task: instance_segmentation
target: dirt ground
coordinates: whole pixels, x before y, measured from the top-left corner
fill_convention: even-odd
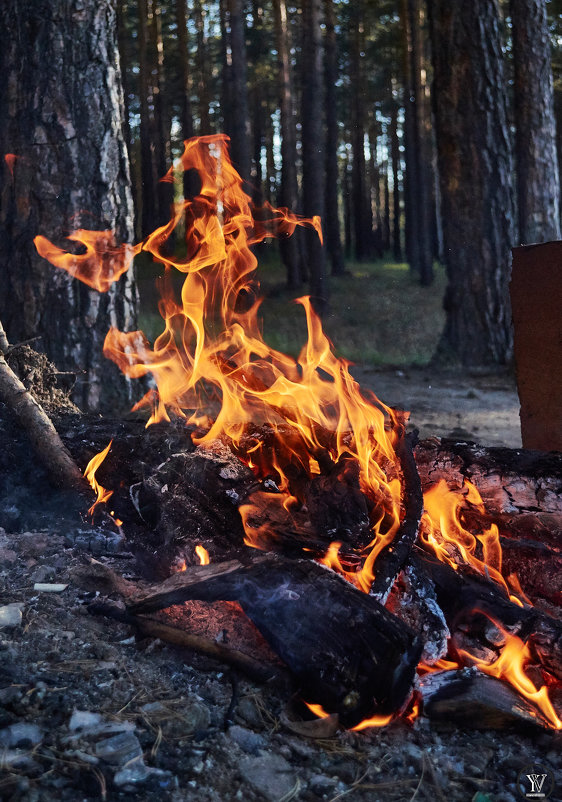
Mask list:
[[[356,366],[351,371],[362,387],[372,390],[387,405],[409,410],[411,425],[419,429],[421,439],[432,436],[457,437],[470,440],[485,446],[506,446],[514,448],[521,448],[519,404],[515,379],[507,371],[472,375],[457,373],[437,372],[431,368],[407,368],[392,370]]]

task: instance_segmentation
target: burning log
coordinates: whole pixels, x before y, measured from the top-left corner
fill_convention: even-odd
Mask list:
[[[559,492],[562,482],[562,454],[502,448],[486,448],[470,443],[431,439],[423,441],[416,447],[415,455],[424,493],[444,479],[449,488],[461,488],[465,479],[469,479],[480,493],[486,511],[462,512],[468,528],[478,532],[494,523],[498,527],[503,555],[503,572],[505,577],[514,572],[520,580],[523,590],[532,597],[542,597],[556,605],[562,604],[562,497]]]
[[[78,467],[65,447],[48,415],[8,365],[4,355],[8,349],[9,345],[3,326],[0,321],[0,400],[11,410],[26,433],[37,455],[46,468],[53,484],[59,487],[83,490],[87,487]]]
[[[562,623],[535,608],[521,607],[509,600],[499,586],[480,576],[463,574],[442,563],[418,551],[411,558],[413,566],[419,566],[428,573],[434,586],[437,601],[444,614],[452,634],[459,631],[473,633],[480,642],[486,642],[485,631],[491,620],[513,633],[529,645],[538,662],[551,674],[562,680]]]
[[[151,588],[127,608],[132,615],[147,613],[191,599],[237,601],[275,651],[295,675],[306,699],[340,715],[343,725],[352,726],[374,714],[390,714],[400,709],[409,698],[415,670],[422,648],[420,641],[408,627],[384,608],[373,598],[355,588],[338,575],[310,561],[290,560],[274,555],[256,555],[247,566],[237,560],[226,563],[191,568]]]
[[[441,671],[424,675],[418,684],[423,701],[424,714],[434,720],[440,721],[449,726],[476,726],[480,729],[502,729],[514,724],[523,722],[548,729],[550,725],[538,709],[504,682],[480,673],[476,668],[467,668],[455,671]]]

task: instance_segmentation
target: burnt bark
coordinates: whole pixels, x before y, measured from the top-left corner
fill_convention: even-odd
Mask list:
[[[0,137],[1,152],[16,154],[13,165],[2,161],[3,175],[0,204],[0,313],[12,342],[41,336],[41,346],[59,369],[74,371],[79,375],[74,397],[77,403],[90,409],[131,404],[131,385],[114,366],[104,360],[101,347],[110,324],[126,329],[136,328],[136,287],[132,274],[127,274],[104,295],[98,294],[60,270],[55,270],[38,256],[32,240],[39,233],[60,244],[65,235],[75,229],[113,229],[118,242],[133,240],[133,208],[127,155],[123,132],[123,102],[116,37],[115,3],[108,1],[79,3],[72,0],[23,4],[10,0],[0,7],[0,61],[4,78],[0,86],[0,112],[3,122]]]
[[[302,76],[302,145],[303,173],[302,178],[303,214],[307,217],[320,216],[323,220],[325,209],[324,195],[325,187],[325,153],[323,115],[323,59],[321,33],[322,9],[322,0],[303,0],[302,8],[303,40]],[[327,306],[328,294],[325,265],[325,250],[315,230],[308,226],[304,231],[306,261],[309,274],[311,299],[317,312],[321,314]]]
[[[446,324],[437,355],[440,360],[456,361],[468,366],[509,362],[512,355],[512,331],[508,287],[510,267],[510,251],[514,238],[514,206],[512,186],[512,165],[506,103],[499,6],[497,0],[476,0],[468,4],[462,0],[433,0],[429,3],[434,75],[433,93],[441,195],[445,260],[448,282],[445,301]]]
[[[550,43],[545,1],[541,0],[510,0],[513,44],[515,119],[516,127],[515,150],[518,192],[519,241],[525,244],[560,239],[559,171],[556,143],[556,125],[554,116],[553,83],[550,54]]]

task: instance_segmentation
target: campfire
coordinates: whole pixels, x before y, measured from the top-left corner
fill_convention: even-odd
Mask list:
[[[409,417],[362,390],[351,375],[349,363],[335,355],[310,298],[300,298],[309,336],[297,360],[270,348],[262,336],[255,246],[267,237],[292,235],[297,227],[313,227],[322,238],[320,219],[303,219],[286,209],[254,208],[228,156],[226,136],[208,136],[187,141],[179,170],[174,166],[164,180],[179,181],[181,171],[197,170],[201,186],[198,196],[176,205],[171,221],[136,246],[116,244],[112,232],[76,231],[68,238],[82,246],[79,253],[63,251],[40,235],[35,240],[40,255],[102,293],[121,277],[141,251],[148,251],[164,272],[159,284],[163,330],[151,346],[142,332],[108,331],[103,353],[146,390],[134,410],[147,410],[147,434],[119,439],[119,426],[84,470],[97,497],[88,514],[126,536],[161,583],[135,586],[113,578],[113,589],[126,599],[126,619],[147,626],[147,614],[191,600],[237,602],[296,680],[300,699],[316,717],[337,716],[342,726],[358,729],[383,726],[396,717],[446,716],[456,707],[494,721],[514,715],[549,729],[562,729],[562,722],[549,695],[562,681],[562,625],[552,613],[561,600],[555,583],[539,594],[546,604],[533,605],[541,576],[524,583],[513,564],[545,565],[560,558],[546,540],[539,554],[524,552],[531,526],[534,542],[555,532],[560,522],[554,512],[538,519],[531,499],[525,516],[517,514],[518,498],[545,478],[540,456],[520,458],[510,492],[511,516],[493,502],[504,489],[492,462],[502,457],[465,444],[417,443],[415,432],[405,433]],[[175,257],[170,241],[180,233],[187,251]],[[487,488],[492,507],[487,509],[480,494]]]

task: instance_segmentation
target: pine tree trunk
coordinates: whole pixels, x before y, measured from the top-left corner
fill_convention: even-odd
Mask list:
[[[181,133],[184,140],[193,136],[194,132],[193,119],[191,106],[190,91],[189,48],[186,12],[186,0],[175,0],[176,22],[178,33],[179,57],[179,71],[181,79],[181,114],[180,119]]]
[[[438,354],[441,359],[452,359],[466,366],[509,362],[512,355],[512,335],[509,297],[510,251],[514,238],[514,209],[509,134],[500,29],[498,0],[432,0],[429,4],[434,68],[435,117],[441,192],[445,260],[448,278],[448,286],[445,299],[446,323]]]
[[[278,59],[278,72],[281,138],[281,180],[278,204],[294,212],[298,209],[298,190],[296,136],[293,93],[293,80],[290,61],[290,36],[288,24],[287,9],[285,0],[273,0],[275,22],[276,44]],[[281,239],[279,244],[282,260],[287,272],[287,283],[290,288],[297,288],[303,280],[300,271],[300,255],[298,243],[298,233],[296,232],[290,237]]]
[[[174,191],[172,183],[160,181],[172,164],[171,147],[171,124],[166,99],[166,80],[164,70],[164,55],[160,6],[158,0],[152,0],[151,38],[153,50],[154,101],[155,141],[155,161],[157,172],[157,182],[156,186],[158,206],[158,225],[165,225],[171,217]]]
[[[221,61],[221,103],[222,131],[228,134],[232,128],[232,104],[233,100],[232,91],[232,59],[228,19],[229,15],[228,8],[228,0],[219,0],[220,47]]]
[[[231,47],[232,102],[231,107],[231,129],[228,133],[231,137],[231,148],[232,160],[239,173],[245,181],[249,181],[251,172],[250,125],[247,82],[245,31],[245,20],[244,9],[242,0],[229,0],[230,43]]]
[[[556,148],[556,127],[553,104],[553,84],[550,55],[550,43],[545,0],[511,0],[510,7],[511,11],[515,78],[514,88],[516,139],[515,149],[518,192],[519,241],[524,244],[537,243],[560,238],[559,172]]]
[[[338,133],[336,83],[338,78],[337,57],[337,42],[335,28],[335,18],[333,0],[324,0],[324,6],[326,26],[325,65],[326,111],[326,219],[325,230],[327,249],[330,256],[332,275],[341,275],[345,273],[345,265],[340,233],[340,226],[338,206],[338,190],[339,186],[338,159],[337,151],[339,138]]]
[[[194,0],[193,7],[193,12],[197,33],[197,49],[196,54],[197,76],[197,91],[200,122],[199,134],[206,135],[212,133],[214,129],[211,123],[210,115],[211,97],[210,91],[212,87],[209,66],[210,66],[208,42],[205,30],[205,13],[201,0]]]
[[[75,229],[113,229],[118,242],[133,241],[133,210],[128,161],[123,132],[123,101],[116,36],[117,31],[115,5],[111,0],[36,0],[32,3],[5,0],[0,5],[0,63],[2,71],[0,86],[0,152],[16,154],[12,175],[4,159],[0,199],[0,315],[12,343],[39,336],[39,346],[60,369],[78,373],[75,401],[92,410],[130,405],[131,387],[114,365],[103,358],[102,343],[110,324],[129,330],[136,327],[137,290],[132,274],[126,274],[107,294],[98,294],[38,257],[32,238],[40,233],[65,248],[65,235]]]
[[[399,263],[402,259],[402,253],[400,233],[400,203],[399,180],[400,157],[398,133],[397,132],[397,119],[398,109],[394,106],[392,110],[390,127],[391,153],[393,181],[393,207],[392,230],[392,242],[394,259]]]
[[[157,178],[156,169],[154,161],[153,132],[153,121],[150,108],[153,102],[152,87],[149,53],[149,19],[148,0],[138,0],[139,28],[138,27],[139,65],[140,133],[141,211],[141,231],[143,238],[151,233],[157,226],[157,206],[155,189]]]
[[[302,66],[303,72],[302,108],[301,119],[302,123],[303,189],[303,214],[309,218],[317,214],[324,220],[325,161],[323,115],[324,104],[323,91],[323,57],[321,37],[322,0],[303,0],[302,6],[303,42]],[[306,258],[309,274],[311,299],[317,312],[321,314],[326,309],[328,294],[325,266],[325,254],[324,249],[315,230],[307,226],[304,232]]]
[[[355,0],[351,7],[352,15],[352,35],[350,62],[351,94],[351,112],[352,134],[351,139],[353,159],[352,166],[352,184],[351,197],[355,253],[357,261],[367,259],[371,255],[372,223],[371,209],[366,186],[365,139],[365,110],[364,105],[365,87],[362,63],[364,44],[363,0]]]

